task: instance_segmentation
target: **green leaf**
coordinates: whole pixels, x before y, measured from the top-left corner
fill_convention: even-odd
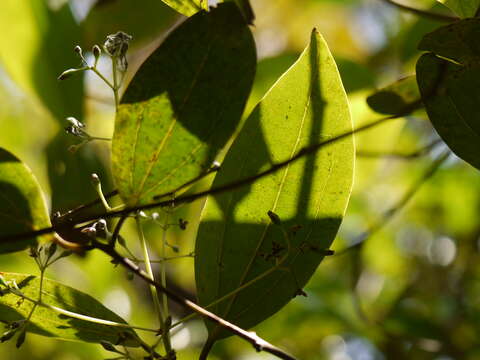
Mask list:
[[[424,54],[417,63],[417,80],[421,95],[431,122],[440,136],[455,154],[475,167],[480,170],[480,160],[478,156],[480,140],[480,124],[478,120],[480,113],[479,106],[480,96],[478,91],[480,84],[480,46],[478,40],[480,36],[480,18],[466,19],[438,29],[426,35],[420,43],[419,48],[433,53]]]
[[[196,246],[195,266],[198,297],[203,307],[208,305],[260,276],[264,277],[225,300],[209,308],[217,314],[245,328],[250,328],[278,311],[300,292],[316,269],[336,236],[349,199],[352,185],[354,158],[353,135],[327,146],[314,155],[307,156],[269,176],[260,179],[250,186],[209,198],[199,230]],[[323,38],[314,30],[309,45],[294,65],[279,79],[253,111],[227,156],[212,186],[220,186],[264,170],[273,164],[290,158],[304,147],[352,130],[352,126],[347,98],[335,63]],[[211,339],[215,340],[229,335],[207,322]],[[287,241],[282,231],[282,227],[290,234],[291,250],[278,268],[274,263],[287,255]],[[269,210],[279,216],[282,225],[273,225],[268,214]]]
[[[112,149],[113,172],[117,188],[124,201],[130,205],[151,202],[154,196],[172,191],[201,175],[209,169],[217,154],[231,136],[239,122],[253,82],[256,60],[255,47],[251,33],[235,3],[224,3],[207,13],[202,11],[186,21],[174,31],[140,68],[125,93],[116,118]]]
[[[455,13],[459,16],[463,18],[474,17],[480,6],[480,0],[436,0],[438,1],[446,6]]]
[[[430,51],[438,55],[455,61],[464,65],[480,63],[480,44],[478,40],[480,37],[480,18],[474,18],[472,19],[467,19],[445,26],[441,27],[434,31],[424,36],[419,45],[419,50]]]
[[[203,9],[208,10],[208,0],[161,0],[166,4],[178,12],[186,16],[190,16],[194,14]]]
[[[412,75],[399,80],[369,96],[367,100],[368,105],[376,112],[389,115],[400,115],[413,108],[417,108],[421,106],[420,99],[420,95],[417,84],[415,75]]]
[[[258,62],[254,82],[245,110],[244,116],[248,115],[263,97],[270,88],[283,73],[295,62],[299,55],[298,53],[285,53],[272,57],[263,59]]]
[[[237,5],[241,11],[244,16],[245,19],[248,24],[253,24],[253,23],[255,19],[255,15],[252,7],[249,0],[233,0]]]
[[[461,66],[440,58],[430,53],[422,56],[417,63],[417,80],[424,104],[431,122],[440,136],[455,154],[475,167],[480,170],[480,159],[478,155],[480,150],[480,109],[478,105],[480,101],[480,66]]]
[[[105,341],[116,344],[123,337],[122,333],[127,333],[128,340],[123,344],[130,346],[138,346],[136,333],[131,328],[104,325],[67,316],[56,311],[42,306],[37,306],[31,318],[27,330],[33,333],[58,339],[98,343]],[[91,296],[55,281],[43,278],[42,302],[48,305],[79,314],[95,318],[126,324],[123,319],[105,307],[98,301]],[[23,300],[17,295],[10,292],[0,293],[0,322],[11,322],[23,320],[27,317],[34,305],[31,301]],[[37,299],[39,294],[40,278],[32,275],[9,273],[0,273],[6,281],[15,281],[22,293],[32,299]]]
[[[11,153],[0,147],[0,226],[3,235],[22,233],[36,230],[50,226],[50,222],[45,202],[40,188],[35,178],[30,169]],[[5,253],[18,251],[24,249],[40,240],[40,236],[31,238],[0,243],[0,253]]]

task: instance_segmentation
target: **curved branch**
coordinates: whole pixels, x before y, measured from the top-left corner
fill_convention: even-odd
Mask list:
[[[381,0],[404,11],[412,13],[416,15],[434,20],[444,22],[450,22],[448,23],[455,22],[461,19],[455,16],[446,15],[421,9],[414,8],[409,6],[398,3],[393,0]]]
[[[120,210],[112,211],[94,215],[89,215],[70,219],[65,221],[61,224],[33,231],[17,234],[13,234],[5,235],[0,237],[0,243],[5,242],[10,242],[32,237],[43,235],[63,229],[67,229],[71,230],[75,226],[102,218],[104,219],[122,216],[143,210],[147,210],[162,207],[170,207],[185,203],[189,203],[209,195],[214,195],[233,190],[250,184],[263,177],[273,174],[288,165],[308,155],[314,154],[322,148],[360,132],[366,131],[390,120],[401,118],[409,114],[418,102],[414,102],[400,114],[385,117],[362,126],[354,130],[345,132],[339,135],[325,141],[304,147],[291,158],[277,163],[273,165],[269,168],[257,174],[249,176],[230,183],[197,193],[181,196],[174,199],[155,202],[148,204],[130,207]],[[75,243],[70,243],[74,248],[80,245]],[[62,218],[68,219],[68,216],[62,215]],[[65,243],[69,243],[68,241],[62,241]]]
[[[178,295],[174,292],[163,286],[158,282],[152,279],[149,275],[128,259],[123,257],[112,247],[106,244],[94,240],[93,244],[93,248],[98,249],[112,258],[113,262],[121,265],[138,276],[144,281],[155,287],[158,291],[167,295],[170,299],[208,319],[247,341],[259,352],[264,351],[276,356],[281,359],[286,360],[296,360],[294,357],[264,340],[253,332],[249,332],[231,323],[187,299]]]

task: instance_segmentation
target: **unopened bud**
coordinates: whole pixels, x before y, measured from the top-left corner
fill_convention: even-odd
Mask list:
[[[93,57],[94,55],[95,59],[98,59],[99,58],[101,54],[101,50],[99,46],[98,45],[94,45],[92,49]]]
[[[188,226],[188,221],[185,220],[181,218],[179,220],[179,225],[180,229],[185,230],[186,230],[187,224]]]
[[[50,245],[47,250],[47,254],[48,258],[51,258],[55,253],[57,249],[57,244],[53,242],[54,243],[50,243]]]
[[[92,173],[94,174],[91,174],[91,181],[94,186],[98,186],[100,184],[100,180],[98,175],[96,173]]]
[[[68,147],[68,151],[73,154],[77,152],[80,147],[81,146],[74,145],[72,145]]]
[[[269,212],[267,213],[273,223],[277,225],[280,225],[281,223],[280,217],[278,215],[271,211],[267,211]]]
[[[63,72],[63,73],[59,75],[57,79],[60,80],[64,80],[70,77],[74,74],[80,70],[78,69],[69,69]]]
[[[75,118],[73,117],[67,117],[66,120],[67,121],[71,123],[71,125],[80,128],[84,128],[85,126],[85,124],[84,124]]]
[[[221,165],[220,162],[216,161],[214,161],[211,166],[210,171],[217,171],[219,170]]]
[[[26,331],[27,330],[23,329],[17,339],[16,344],[16,348],[20,348],[24,342],[26,337]]]
[[[106,341],[101,340],[103,341],[100,341],[101,346],[106,350],[112,352],[118,352],[112,344]]]
[[[82,233],[92,238],[95,238],[96,236],[96,228],[92,226],[90,227],[88,227],[81,230],[81,234]]]

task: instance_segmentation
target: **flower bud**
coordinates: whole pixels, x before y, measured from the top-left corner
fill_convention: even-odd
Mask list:
[[[69,69],[63,72],[63,73],[59,75],[57,79],[60,80],[64,80],[70,77],[77,72],[81,70],[78,69]]]
[[[67,117],[66,120],[67,121],[71,123],[73,127],[74,126],[80,128],[84,128],[85,126],[85,124],[84,124],[75,118],[73,117]]]
[[[269,212],[267,213],[273,223],[277,225],[280,225],[281,223],[280,217],[278,215],[271,211],[267,211]]]
[[[101,53],[101,50],[99,46],[98,45],[94,45],[92,49],[92,51],[93,55],[96,60],[100,57]]]
[[[94,174],[91,174],[91,181],[94,186],[98,186],[100,184],[100,180],[98,175],[96,173],[92,173]]]

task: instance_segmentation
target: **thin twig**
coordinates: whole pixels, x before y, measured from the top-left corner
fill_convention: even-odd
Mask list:
[[[454,22],[460,20],[459,17],[442,14],[421,9],[414,8],[403,4],[398,3],[393,0],[381,0],[404,11],[412,13],[420,16],[434,20],[444,22],[450,22],[448,23]]]
[[[436,139],[429,144],[417,150],[410,152],[400,152],[396,151],[386,152],[364,151],[357,151],[357,157],[370,158],[376,158],[381,157],[397,159],[406,160],[416,159],[417,158],[425,155],[434,148],[438,145],[442,143],[442,139]]]
[[[349,246],[342,250],[336,252],[335,256],[339,256],[361,246],[370,238],[389,223],[399,211],[403,209],[420,189],[437,171],[443,163],[447,160],[451,153],[449,149],[440,155],[425,172],[406,192],[399,201],[383,214],[380,217],[368,230],[359,235],[352,245]]]
[[[71,220],[68,224],[57,225],[33,231],[16,234],[5,235],[0,237],[0,242],[4,243],[51,233],[64,227],[70,227],[102,218],[106,219],[121,216],[139,211],[162,207],[169,207],[176,206],[183,203],[189,203],[209,195],[214,195],[234,190],[241,187],[251,184],[259,179],[272,174],[292,163],[306,156],[314,153],[327,146],[356,134],[373,128],[390,120],[401,118],[410,113],[411,107],[416,106],[416,103],[406,109],[403,113],[386,117],[380,119],[364,125],[351,131],[348,131],[324,141],[304,147],[295,155],[289,159],[276,163],[269,168],[256,174],[234,181],[230,183],[197,193],[186,195],[173,199],[155,202],[148,204],[124,208],[124,209],[93,215],[88,215]],[[72,214],[69,211],[68,215]]]
[[[156,281],[149,277],[149,275],[128,259],[121,256],[115,249],[108,245],[94,240],[93,247],[101,251],[110,256],[115,263],[120,264],[138,276],[143,280],[156,288],[160,292],[164,293],[172,300],[206,318],[249,342],[258,351],[264,351],[276,356],[281,359],[288,360],[297,360],[282,350],[269,343],[261,338],[253,332],[249,332],[231,323],[207,310],[193,302],[182,297],[173,292]]]

